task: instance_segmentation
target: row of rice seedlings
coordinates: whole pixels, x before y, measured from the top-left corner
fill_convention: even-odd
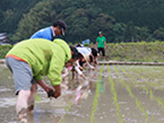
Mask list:
[[[160,107],[161,106],[163,109],[164,105],[164,99],[160,97],[158,97],[154,95],[152,90],[149,91],[150,95],[150,99],[152,100],[156,100]]]
[[[139,78],[139,80],[142,80],[141,77],[143,75],[141,73],[145,73],[143,72],[143,69],[139,68],[139,67],[135,68],[133,67],[134,69],[128,69],[128,70],[126,70],[127,71],[128,71],[130,76],[135,76],[135,78],[133,77],[135,81],[132,82],[135,82],[135,84],[139,84],[139,85],[142,85],[143,83],[140,83],[136,81],[137,78]],[[124,70],[126,67],[124,66]],[[137,75],[136,73],[138,73]],[[144,81],[145,81],[145,78]],[[125,70],[124,71],[125,71]],[[147,78],[146,78],[147,79]]]
[[[161,68],[157,67],[159,68],[155,67],[156,68],[149,67],[151,68],[146,70],[148,71],[143,73],[142,71],[141,77],[142,75],[144,79],[145,78],[148,78],[145,80],[149,80],[144,82],[147,86],[160,90],[163,90],[163,86],[161,86],[163,83],[163,79],[164,81],[163,74],[164,70],[161,66]],[[139,72],[141,73],[140,70]],[[144,69],[143,67],[142,69]],[[151,85],[150,83],[151,81]],[[157,71],[159,72],[156,72]]]
[[[141,75],[147,77],[145,78],[154,79],[156,78],[159,77],[157,78],[162,77],[163,80],[163,74],[161,72],[163,71],[164,73],[164,69],[161,67],[156,67],[148,66],[146,67],[141,67],[137,69],[136,68],[137,72],[142,73]]]
[[[159,67],[152,67],[152,66],[132,66],[131,68],[130,66],[128,67],[124,65],[124,68],[129,70],[128,71],[130,71],[130,72],[135,73],[137,72],[137,73],[142,73],[142,75],[147,76],[151,74],[152,74],[152,76],[149,76],[149,78],[152,78],[153,77],[154,80],[154,77],[156,77],[156,72],[153,72],[157,70],[159,71],[160,70]],[[151,69],[153,69],[153,71],[150,71]],[[152,74],[153,73],[153,74]]]
[[[130,78],[133,80],[131,81],[137,85],[139,84],[134,77],[130,74],[123,68],[120,66],[118,66],[120,69],[121,70]],[[144,84],[144,86],[140,86],[140,88],[144,90],[144,92],[145,90],[147,95],[149,91],[148,86],[147,88]],[[135,71],[135,75],[140,77],[141,79],[141,75],[137,75]],[[134,75],[134,74],[133,73],[133,75]]]
[[[150,94],[148,95],[150,95],[150,99],[153,100],[153,99],[156,100],[159,105],[163,108],[164,106],[164,99],[159,97],[154,96],[152,89],[150,89],[144,85],[145,86],[141,86],[140,88],[146,91],[146,95]],[[119,67],[129,78],[130,76],[132,80],[136,83],[138,82],[126,71],[124,71],[126,70],[121,67]],[[142,77],[141,75],[140,78]]]
[[[146,92],[147,96],[149,92],[150,96],[151,101],[153,99],[155,99],[160,106],[162,106],[162,109],[164,104],[164,99],[163,98],[155,97],[152,90],[147,87],[143,86],[141,87],[139,88],[141,88],[145,90],[146,90]],[[125,74],[129,76],[127,77],[131,77],[131,79],[135,80],[126,70],[121,67],[118,67],[125,73],[127,73]],[[153,120],[153,117],[150,119]],[[139,71],[138,75],[140,73]],[[135,83],[137,83],[136,81]],[[135,73],[136,73],[136,72],[135,71]]]
[[[67,112],[70,110],[73,103],[73,100],[72,100],[67,107],[64,108],[64,111]],[[64,123],[65,122],[65,118],[64,118],[66,114],[66,112],[63,117],[61,119],[61,123]]]
[[[158,74],[158,77],[162,77],[163,79],[163,73],[160,73],[163,71],[164,73],[164,67],[154,66],[147,66],[149,67],[144,68],[146,67],[141,67],[141,68],[137,70],[142,71],[142,74],[146,76],[148,75],[152,75],[150,76],[148,77],[153,79],[157,77]]]
[[[67,107],[66,106],[64,110],[66,111],[64,112],[68,112],[71,108],[72,105],[74,101],[72,100]],[[99,92],[97,92],[98,89],[99,91],[99,82],[97,82],[97,86],[96,92],[95,99],[99,96]],[[96,112],[97,102],[94,100],[95,101],[92,112],[94,116],[94,112]],[[65,114],[62,119],[61,123],[64,123],[65,121],[64,116],[65,118]],[[103,67],[102,65],[100,72],[100,73],[104,72],[103,71]],[[93,120],[93,116],[91,114],[92,118]],[[98,74],[101,75],[102,75],[102,74]],[[103,72],[101,72],[101,71],[102,71]],[[100,79],[101,79],[101,78],[100,77]],[[99,80],[99,79],[98,78],[98,80]],[[98,94],[97,95],[97,93],[98,93]],[[94,110],[94,111],[93,112],[93,110]],[[91,120],[91,122],[92,122],[92,121]]]
[[[121,83],[125,86],[130,96],[135,100],[136,104],[140,110],[144,113],[146,120],[148,120],[148,115],[144,107],[140,101],[138,99],[133,93],[129,85],[130,84],[128,84],[125,82],[124,81],[121,77],[121,76],[117,68],[114,66],[114,68],[117,74],[120,79],[119,79]]]
[[[126,70],[121,67],[119,67],[128,77],[132,79],[132,80],[137,86],[139,84],[133,76],[126,71]],[[149,92],[149,88],[144,85],[143,86],[139,86],[139,88],[144,90],[146,93],[147,96]],[[140,74],[136,74],[136,73],[135,71],[135,75],[140,77],[141,79],[141,75]]]
[[[148,86],[154,88],[155,86],[157,90],[158,89],[163,90],[163,87],[160,85],[162,84],[164,79],[163,80],[163,75],[162,75],[164,71],[164,69],[160,67],[151,67],[153,66],[147,67],[147,65],[145,69],[145,67],[140,67],[139,69],[139,67],[135,69],[135,71],[133,70],[135,74],[138,73],[138,78],[142,78],[140,77],[143,76],[142,79],[142,80],[146,80],[145,81],[144,83],[139,83],[142,84],[146,84]],[[155,83],[153,82],[156,81]],[[149,83],[152,82],[151,84]],[[157,71],[159,72],[156,72]],[[159,78],[160,77],[162,78]]]
[[[96,83],[96,92],[94,98],[92,110],[90,117],[90,119],[91,123],[94,123],[95,121],[95,115],[94,115],[97,109],[98,101],[99,94],[100,90],[99,87],[100,89],[100,83],[99,82],[102,78],[102,74],[104,67],[104,65],[102,65],[102,66],[99,73],[98,81]]]
[[[163,87],[160,85],[164,82],[163,81],[162,79],[157,81],[156,79],[157,82],[154,82],[155,79],[150,79],[152,78],[156,78],[158,76],[158,75],[155,75],[154,70],[152,71],[149,69],[146,68],[139,68],[134,70],[137,70],[131,74],[128,75],[133,76],[131,75],[135,76],[135,80],[134,78],[136,84],[141,86],[146,89],[148,88],[146,87],[152,88],[156,87],[156,89],[161,90],[162,89],[163,91]],[[140,82],[142,79],[142,83],[137,82],[136,79],[137,78],[139,78]],[[154,76],[154,74],[156,77],[152,77]],[[147,70],[145,71],[144,69],[145,69]],[[132,72],[129,70],[128,70],[128,71]],[[146,92],[148,92],[147,89]]]
[[[143,86],[143,88],[146,88],[146,94],[148,95],[149,94],[151,100],[155,100],[158,104],[160,106],[163,108],[164,106],[164,99],[160,97],[155,96],[153,93],[152,89],[151,89],[147,87],[145,86],[147,85]],[[163,87],[160,86],[162,85],[158,85],[158,86],[160,91],[162,89],[163,91]],[[154,85],[151,86],[156,87],[157,85],[152,84]],[[151,73],[153,74],[148,76],[151,76],[155,73]],[[150,80],[149,82],[146,82],[150,84]],[[159,71],[159,68],[155,68],[158,69]],[[155,71],[154,68],[153,70]],[[151,71],[150,70],[150,72],[151,72]],[[162,71],[162,73],[163,73],[163,72]],[[141,75],[141,77],[142,77],[142,76]]]
[[[159,105],[163,108],[164,106],[164,99],[156,96],[154,95],[152,90],[150,88],[149,91],[147,86],[147,92],[149,92],[150,96],[150,99],[153,100],[153,99],[156,100]],[[163,91],[163,87],[160,86],[162,85],[158,85],[159,89],[161,90],[162,89]],[[155,74],[153,73],[155,72],[149,71],[152,72],[152,75],[148,75],[151,76]],[[153,84],[153,85],[151,86],[156,87],[158,86]],[[158,68],[155,69],[157,70],[162,69],[158,67]],[[150,82],[146,82],[149,83],[150,85]],[[154,68],[153,71],[155,71]],[[163,70],[164,70],[164,69],[163,68]],[[160,71],[160,73],[161,73],[161,72]],[[162,73],[163,73],[163,72],[162,71]],[[156,77],[157,77],[157,76],[156,75]],[[158,82],[158,84],[159,84],[159,83]],[[149,93],[147,93],[147,94],[148,94]]]
[[[115,84],[113,80],[111,75],[111,71],[108,65],[109,80],[110,85],[111,83],[111,92],[113,95],[114,104],[116,105],[116,109],[119,121],[119,123],[123,123],[123,118],[120,110],[120,106],[118,102],[117,93],[115,89]]]
[[[161,79],[157,81],[159,82],[154,82],[155,78],[159,79],[157,78],[160,76],[159,73],[156,73],[156,70],[160,70],[160,68],[158,67],[155,68],[157,69],[152,68],[150,68],[154,70],[146,69],[148,73],[144,72],[145,73],[142,72],[144,68],[138,69],[137,71],[139,72],[135,72],[139,74],[137,75],[141,78],[142,78],[146,80],[142,83],[146,84],[144,85],[150,88],[154,88],[159,90],[163,90],[163,87],[160,85],[163,84],[163,80]],[[162,71],[159,72],[162,73],[163,73],[164,72],[164,68]],[[148,78],[150,80],[147,80]],[[163,76],[162,74],[160,75]],[[145,79],[146,77],[147,79]]]

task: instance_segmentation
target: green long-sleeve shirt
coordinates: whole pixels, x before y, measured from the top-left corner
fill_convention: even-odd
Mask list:
[[[11,55],[17,56],[18,57],[24,60],[31,66],[33,73],[34,78],[37,80],[41,80],[42,78],[42,76],[46,75],[48,76],[50,80],[52,85],[58,85],[60,84],[62,79],[61,74],[63,67],[68,60],[71,59],[71,52],[69,47],[66,42],[60,39],[57,39],[53,42],[51,42],[45,39],[28,39],[30,40],[25,40],[21,42],[16,45],[8,52],[6,56]]]

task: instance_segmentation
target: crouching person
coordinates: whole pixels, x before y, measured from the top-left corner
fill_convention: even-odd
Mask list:
[[[34,106],[34,95],[36,91],[36,85],[38,84],[49,94],[50,92],[54,91],[53,95],[51,94],[54,98],[58,98],[61,94],[61,90],[60,85],[62,79],[61,74],[62,71],[64,66],[72,63],[76,61],[76,57],[72,58],[71,52],[70,48],[66,42],[60,39],[54,39],[57,41],[51,42],[45,39],[41,39],[37,38],[39,39],[33,39],[25,40],[21,42],[16,45],[7,53],[6,58],[6,64],[10,70],[13,74],[14,81],[16,90],[16,95],[18,95],[17,101],[16,104],[16,112],[18,116],[18,120],[21,121],[27,122],[26,116],[28,111],[30,107]],[[47,75],[49,79],[51,82],[52,87],[50,87],[46,84],[44,82],[42,79],[44,75]]]

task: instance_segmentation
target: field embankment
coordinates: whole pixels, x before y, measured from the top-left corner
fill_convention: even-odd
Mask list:
[[[109,43],[107,44],[106,55],[106,60],[124,61],[139,62],[164,62],[164,42],[161,42],[158,41],[154,42],[147,43],[147,42],[128,43],[119,43],[113,44],[115,43]],[[0,45],[0,59],[4,59],[6,54],[12,47],[11,45]],[[93,44],[91,44],[90,47],[95,47],[95,45]],[[99,60],[101,60],[101,56],[100,54]]]
[[[146,42],[128,43],[119,43],[113,44],[115,43],[109,43],[107,44],[106,55],[106,60],[124,61],[139,62],[164,62],[164,42],[160,42],[156,41],[157,42],[152,42],[148,43]],[[101,60],[101,57],[98,59]]]

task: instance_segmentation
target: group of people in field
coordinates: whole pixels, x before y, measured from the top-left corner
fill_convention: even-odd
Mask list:
[[[37,91],[37,86],[40,85],[45,91],[48,95],[50,97],[58,98],[61,94],[61,83],[62,79],[66,76],[63,72],[63,68],[67,69],[72,68],[73,65],[78,74],[85,79],[86,78],[82,71],[84,63],[88,65],[90,69],[94,69],[95,66],[92,65],[92,63],[97,64],[98,55],[101,51],[105,61],[106,38],[102,34],[102,32],[99,32],[99,36],[96,40],[96,48],[91,48],[80,45],[73,46],[69,46],[63,38],[59,38],[60,35],[64,36],[67,26],[65,22],[61,20],[55,22],[51,26],[44,28],[36,32],[28,39],[22,41],[13,46],[13,47],[6,55],[6,64],[9,69],[13,75],[15,87],[16,89],[15,94],[18,95],[16,106],[16,112],[18,117],[18,121],[27,122],[27,112],[34,110],[34,96]],[[48,76],[52,86],[47,85],[43,80],[43,76]]]

